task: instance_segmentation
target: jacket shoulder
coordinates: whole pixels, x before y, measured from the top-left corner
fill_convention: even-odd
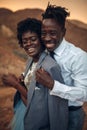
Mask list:
[[[54,69],[59,71],[60,69],[60,68],[57,62],[51,57],[49,56],[51,55],[47,55],[44,60],[42,64],[42,66],[45,70],[50,71],[48,70]]]

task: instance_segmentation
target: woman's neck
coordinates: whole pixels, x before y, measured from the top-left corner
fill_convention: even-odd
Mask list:
[[[34,57],[33,58],[33,62],[38,62],[39,59],[42,53],[42,51]]]

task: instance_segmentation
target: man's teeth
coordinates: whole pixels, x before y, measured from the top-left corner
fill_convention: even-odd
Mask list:
[[[34,50],[34,48],[30,48],[27,50],[32,51]]]

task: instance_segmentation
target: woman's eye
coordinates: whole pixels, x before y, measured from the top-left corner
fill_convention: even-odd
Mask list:
[[[31,41],[36,41],[37,39],[37,37],[33,37],[32,36]]]

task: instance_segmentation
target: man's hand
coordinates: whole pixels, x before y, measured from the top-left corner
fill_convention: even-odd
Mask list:
[[[40,70],[39,68],[36,72],[36,81],[46,87],[50,89],[52,89],[54,84],[54,81],[48,72],[46,72],[42,67]]]

